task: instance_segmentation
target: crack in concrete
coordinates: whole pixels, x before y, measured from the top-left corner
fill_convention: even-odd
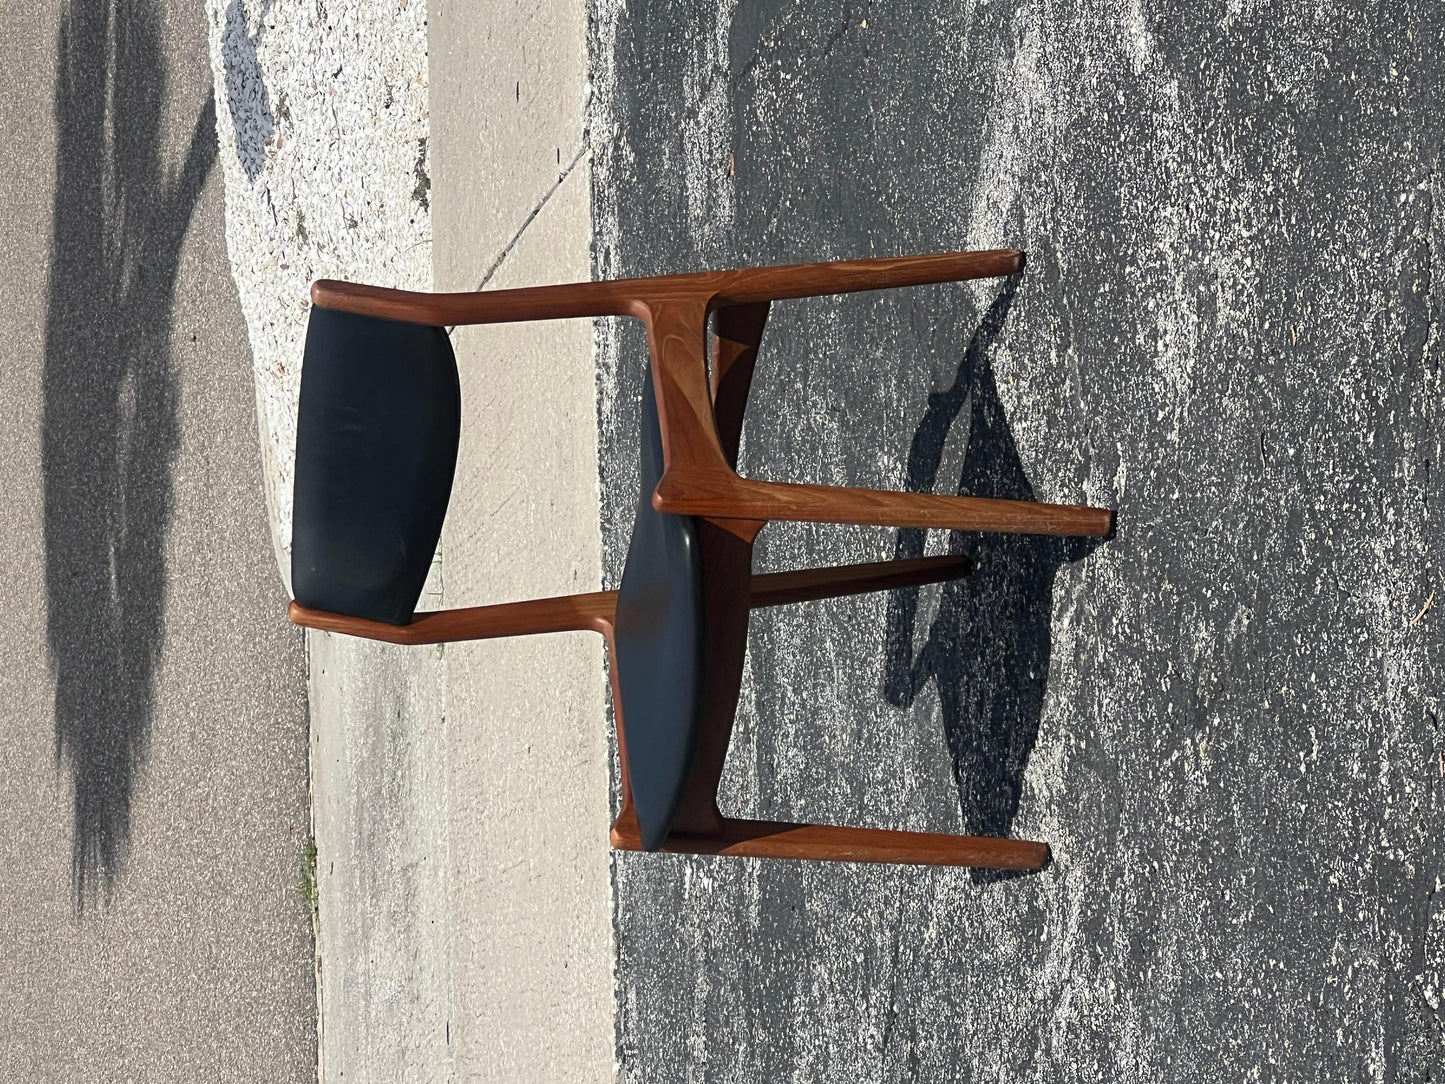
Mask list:
[[[476,288],[478,291],[484,289],[500,268],[519,242],[526,231],[566,180],[576,166],[588,152],[589,147],[585,139],[577,152],[559,174],[557,181],[551,186],[529,213],[511,238],[496,257],[483,275]]]
[[[899,882],[896,888],[891,926],[893,934],[889,958],[889,974],[883,1024],[879,1048],[880,1059],[879,1072],[880,1078],[887,1072],[889,1048],[898,1019],[900,974],[899,961],[901,953],[903,896],[904,892],[903,883]]]

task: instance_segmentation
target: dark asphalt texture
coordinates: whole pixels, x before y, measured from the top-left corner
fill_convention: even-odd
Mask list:
[[[755,379],[741,468],[752,476],[1116,506],[1118,535],[1105,543],[773,523],[758,539],[757,571],[943,551],[974,554],[977,574],[949,587],[759,612],[724,791],[725,809],[751,816],[1045,839],[1055,860],[1042,874],[1000,878],[965,871],[624,855],[615,858],[619,1062],[626,1081],[1420,1081],[1442,1079],[1445,922],[1440,895],[1445,757],[1441,718],[1441,353],[1445,9],[1437,5],[999,2],[679,4],[593,0],[596,275],[610,277],[770,263],[995,247],[1026,249],[1029,265],[1017,279],[775,305]],[[606,580],[617,583],[636,499],[636,429],[645,347],[640,328],[620,322],[601,332],[600,423]]]

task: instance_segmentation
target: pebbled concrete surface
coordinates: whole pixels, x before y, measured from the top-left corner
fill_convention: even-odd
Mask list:
[[[428,289],[431,285],[428,140],[427,7],[424,0],[365,0],[342,4],[311,0],[209,0],[204,4],[218,113],[219,165],[225,176],[227,248],[252,348],[266,498],[281,577],[289,592],[293,469],[301,363],[312,281],[340,277],[399,288]]]
[[[756,476],[1117,505],[1118,537],[1097,546],[1025,539],[772,524],[759,539],[759,570],[950,549],[976,555],[977,575],[945,589],[768,611],[756,617],[724,805],[747,815],[1014,835],[1050,841],[1056,861],[1044,874],[999,880],[966,872],[619,856],[615,865],[619,1059],[623,1080],[1427,1080],[1441,1077],[1445,920],[1439,897],[1445,757],[1440,711],[1440,478],[1442,10],[1430,4],[910,3],[593,3],[595,274],[603,277],[771,262],[998,246],[1026,248],[1031,262],[1018,281],[778,305],[758,369],[742,464]],[[630,526],[643,337],[620,322],[601,337],[600,431],[605,580],[616,583]]]

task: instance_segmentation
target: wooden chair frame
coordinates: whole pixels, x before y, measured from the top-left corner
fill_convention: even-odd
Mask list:
[[[735,467],[751,378],[771,301],[1009,275],[1022,270],[1023,253],[1011,250],[797,265],[469,293],[426,294],[323,280],[312,286],[312,302],[326,308],[437,326],[626,315],[643,321],[647,334],[666,466],[651,503],[660,512],[697,517],[703,558],[707,646],[703,725],[682,806],[663,849],[669,852],[1039,870],[1048,860],[1048,846],[1039,842],[724,818],[717,808],[716,794],[731,733],[741,679],[748,615],[753,608],[938,582],[967,574],[968,558],[949,556],[759,575],[751,574],[752,541],[769,519],[1099,537],[1112,531],[1113,513],[1106,509],[993,499],[771,482],[740,477]],[[289,618],[300,625],[400,644],[423,644],[575,630],[600,632],[614,658],[615,591],[594,593],[417,614],[409,625],[396,626],[307,609],[292,602]],[[628,782],[624,711],[613,662],[612,687],[622,767],[623,807],[609,834],[614,847],[637,850],[641,845]]]

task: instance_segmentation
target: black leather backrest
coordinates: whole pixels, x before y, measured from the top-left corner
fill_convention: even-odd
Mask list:
[[[445,329],[313,307],[310,315],[301,384],[295,466],[291,587],[296,601],[306,607],[395,624],[410,622],[438,542],[454,477],[460,429],[460,386],[453,352]]]

